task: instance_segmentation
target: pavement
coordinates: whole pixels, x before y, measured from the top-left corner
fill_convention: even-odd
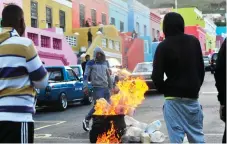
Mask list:
[[[82,125],[82,121],[85,115],[90,110],[91,106],[85,106],[78,104],[76,104],[69,107],[66,111],[60,112],[54,110],[50,108],[39,109],[37,113],[34,117],[35,123],[35,143],[89,143],[89,137],[88,133],[83,131]],[[208,72],[207,71],[204,83],[201,89],[199,101],[203,107],[204,115],[204,132],[207,143],[221,143],[223,131],[224,131],[224,125],[219,118],[219,104],[217,100],[217,91],[215,87],[215,83],[213,75]],[[162,108],[164,101],[163,95],[154,94],[146,95],[146,99],[144,100],[143,104],[138,107],[134,116],[134,118],[142,122],[149,123],[159,119],[162,123],[161,133],[162,131],[166,136],[165,144],[169,142],[167,131],[164,120],[162,112]]]

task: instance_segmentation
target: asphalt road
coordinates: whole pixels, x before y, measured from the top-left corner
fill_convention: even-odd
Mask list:
[[[92,106],[84,106],[77,104],[69,107],[66,111],[62,112],[58,112],[51,109],[42,109],[38,111],[34,118],[35,120],[35,142],[38,143],[89,143],[88,134],[82,128],[82,121],[85,115],[89,110]],[[205,79],[203,86],[200,93],[200,98],[199,100],[203,107],[204,115],[204,131],[207,143],[220,143],[221,141],[224,128],[224,125],[220,119],[219,121],[219,116],[218,112],[219,108],[219,104],[217,100],[217,93],[213,76],[208,72]],[[165,142],[169,142],[167,131],[163,117],[162,110],[164,99],[162,95],[153,94],[145,96],[146,98],[141,106],[137,108],[134,118],[142,122],[149,123],[156,120],[160,120],[162,122],[162,126],[161,130],[166,136]]]

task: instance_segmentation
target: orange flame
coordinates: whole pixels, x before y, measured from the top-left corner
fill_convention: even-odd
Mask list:
[[[119,70],[118,73],[120,80],[117,85],[119,89],[119,93],[112,95],[110,99],[110,103],[109,103],[103,98],[100,99],[96,101],[95,110],[94,115],[121,115],[119,114],[128,115],[132,115],[132,112],[133,114],[135,108],[140,104],[141,104],[144,99],[144,95],[145,93],[148,89],[148,87],[145,81],[141,78],[129,78],[130,74],[128,71],[124,70]],[[98,137],[97,142],[98,143],[118,143],[120,142],[119,138],[115,136],[115,129],[113,123],[112,124],[111,129],[106,133],[105,133]]]
[[[97,142],[97,144],[104,143],[109,144],[116,143],[114,144],[118,143],[116,144],[120,143],[119,136],[117,135],[116,137],[116,129],[114,127],[113,121],[111,121],[111,129],[107,131],[109,132],[103,134],[99,136],[98,136],[96,144]]]

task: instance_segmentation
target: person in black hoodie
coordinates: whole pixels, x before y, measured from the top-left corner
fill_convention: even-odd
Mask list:
[[[165,102],[163,108],[164,117],[168,131],[169,137],[171,143],[182,143],[186,133],[190,143],[204,143],[203,124],[203,117],[202,106],[199,104],[198,99],[200,89],[204,80],[205,73],[204,66],[203,57],[199,40],[193,36],[184,34],[184,20],[182,16],[177,13],[172,12],[165,15],[163,23],[163,31],[165,35],[166,39],[159,44],[156,51],[153,63],[153,68],[152,79],[159,92],[163,93],[165,97]],[[164,82],[164,74],[166,74],[167,78]]]
[[[217,60],[216,65],[215,73],[214,75],[216,83],[216,87],[218,91],[218,99],[220,103],[220,112],[219,110],[221,121],[222,119],[225,123],[226,125],[226,38],[222,45],[219,51]],[[225,129],[222,142],[225,143],[226,143],[226,127]]]

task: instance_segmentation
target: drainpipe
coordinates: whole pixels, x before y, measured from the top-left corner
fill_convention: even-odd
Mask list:
[[[176,12],[178,12],[177,1],[178,0],[175,0],[175,6]]]

